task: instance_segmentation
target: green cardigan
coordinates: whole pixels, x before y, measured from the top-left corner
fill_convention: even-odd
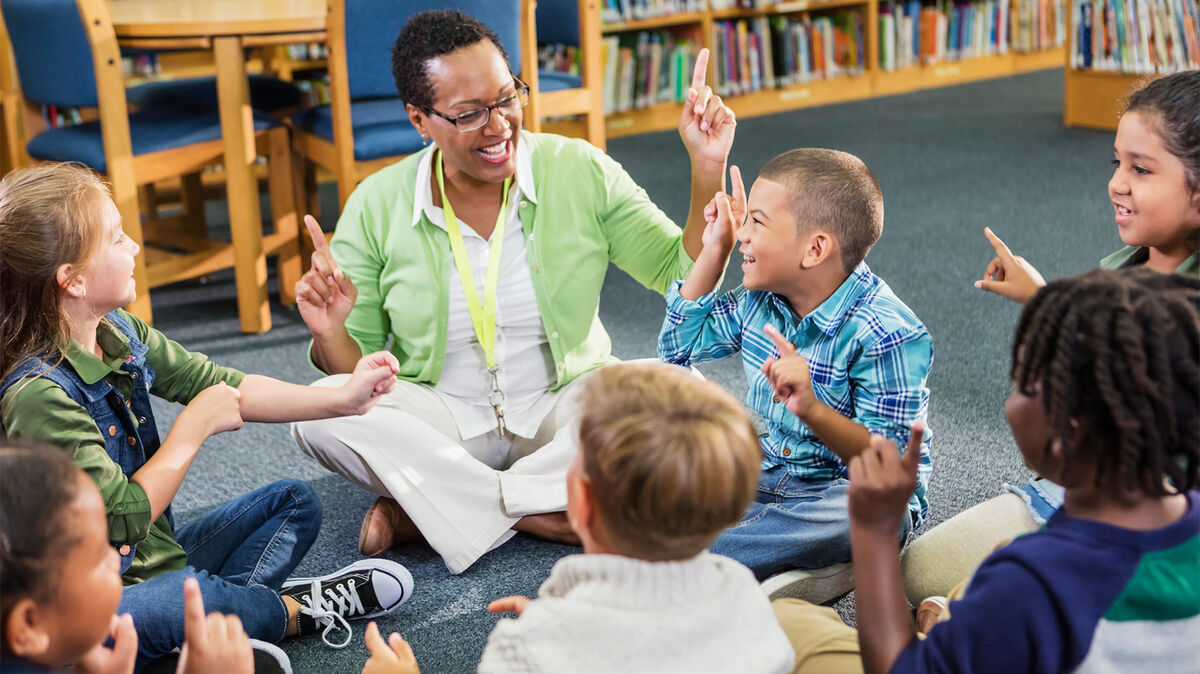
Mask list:
[[[660,210],[616,161],[584,141],[522,131],[520,141],[530,148],[536,202],[522,197],[519,208],[534,289],[556,368],[555,391],[587,371],[613,361],[610,338],[597,317],[601,288],[610,261],[648,288],[664,294],[673,281],[685,277],[693,262],[682,245],[682,231]],[[430,147],[370,176],[350,195],[330,245],[336,262],[358,289],[358,297],[345,326],[364,354],[388,347],[400,362],[399,379],[435,385],[442,373],[447,341],[449,283],[452,260],[446,232],[423,216],[417,225],[412,224],[415,181],[419,163]]]

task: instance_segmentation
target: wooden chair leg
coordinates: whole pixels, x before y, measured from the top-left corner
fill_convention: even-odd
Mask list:
[[[184,219],[183,229],[189,234],[198,237],[207,238],[208,234],[204,202],[204,190],[200,171],[181,176],[180,199],[183,207]]]
[[[138,187],[138,196],[141,212],[145,214],[148,220],[153,221],[159,219],[158,208],[158,195],[156,186],[152,183],[149,183]]]
[[[268,132],[267,137],[269,147],[268,166],[269,193],[275,235],[285,235],[285,243],[276,251],[277,271],[281,304],[291,306],[296,303],[294,288],[302,274],[300,243],[301,232],[293,185],[293,165],[287,127],[279,127]]]
[[[296,202],[299,233],[299,248],[301,268],[301,274],[306,273],[311,267],[311,256],[314,249],[310,238],[302,221],[304,214],[310,214],[319,219],[319,215],[309,205],[313,192],[309,190],[308,175],[313,169],[313,164],[293,148],[291,170],[293,190],[293,196]]]
[[[142,248],[135,260],[134,275],[137,297],[126,309],[152,327],[153,317],[151,307],[149,279],[147,265],[147,257],[140,217],[138,189],[132,184],[132,180],[113,180],[113,199],[122,218],[122,225],[126,234]]]

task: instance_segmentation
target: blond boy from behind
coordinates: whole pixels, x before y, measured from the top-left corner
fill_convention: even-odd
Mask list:
[[[580,450],[568,473],[568,519],[582,541],[584,553],[559,560],[535,599],[508,597],[495,601],[488,610],[517,612],[518,619],[501,619],[489,638],[478,672],[790,672],[794,653],[750,571],[733,560],[705,552],[719,532],[738,520],[754,495],[759,471],[758,436],[739,402],[715,384],[699,380],[683,368],[649,363],[615,365],[596,372],[588,383],[581,406]]]

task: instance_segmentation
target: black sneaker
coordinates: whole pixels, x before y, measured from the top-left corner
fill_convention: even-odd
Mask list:
[[[328,575],[312,578],[293,578],[282,584],[281,595],[293,597],[301,606],[297,621],[297,636],[314,633],[323,626],[322,639],[330,647],[340,649],[348,645],[353,634],[347,619],[372,618],[388,614],[409,599],[413,589],[413,580],[409,571],[401,564],[386,559],[363,559]],[[340,643],[331,642],[329,634],[338,627],[346,631],[346,638]]]
[[[293,674],[289,658],[285,652],[276,645],[255,639],[249,639],[253,651],[254,669],[254,674]]]

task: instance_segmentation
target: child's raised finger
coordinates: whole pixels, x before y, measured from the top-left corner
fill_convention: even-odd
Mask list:
[[[787,356],[795,353],[795,346],[787,340],[781,332],[772,325],[766,324],[762,330],[771,340],[779,352],[781,357]]]
[[[917,420],[912,427],[902,462],[907,474],[915,476],[920,462],[921,446],[925,430],[923,421]]]
[[[999,257],[1008,263],[1013,261],[1013,255],[1007,245],[996,235],[992,231],[989,227],[985,227],[984,232],[985,236],[991,244]]]
[[[731,185],[731,197],[741,208],[745,207],[747,198],[739,166],[733,165],[729,169]]]
[[[388,644],[394,653],[403,661],[414,663],[416,662],[415,654],[412,649],[411,645],[396,632],[392,632],[389,637]]]
[[[365,631],[365,643],[372,656],[381,655],[379,654],[387,653],[389,649],[382,637],[375,622],[371,620],[368,624]]]
[[[185,640],[193,644],[193,648],[201,648],[207,643],[207,621],[204,610],[203,600],[198,581],[194,578],[187,578],[184,582],[185,626]]]

